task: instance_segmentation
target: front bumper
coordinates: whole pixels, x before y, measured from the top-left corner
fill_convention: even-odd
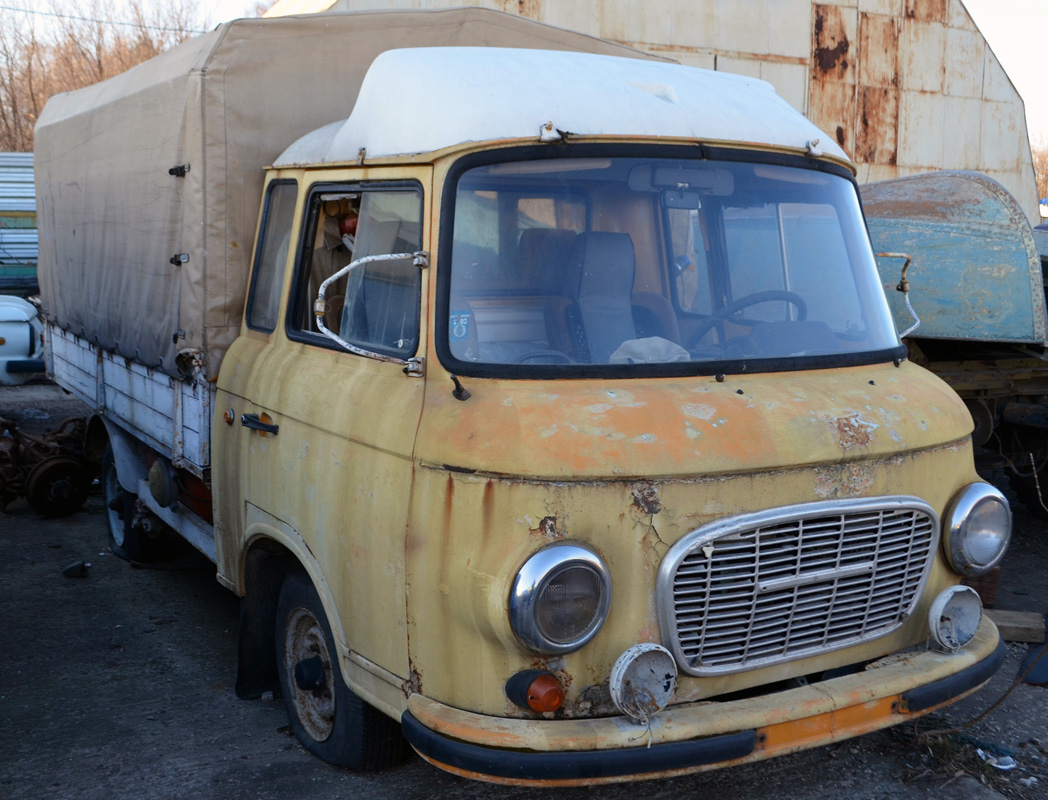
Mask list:
[[[650,731],[623,717],[563,720],[497,718],[454,709],[417,694],[411,696],[402,720],[404,734],[416,751],[433,765],[466,777],[500,783],[526,785],[583,785],[664,777],[754,761],[834,742],[904,722],[966,695],[988,680],[1004,661],[1005,648],[993,623],[984,618],[974,639],[957,653],[921,652],[885,657],[862,672],[760,697],[728,702],[698,702],[668,707],[651,721]]]

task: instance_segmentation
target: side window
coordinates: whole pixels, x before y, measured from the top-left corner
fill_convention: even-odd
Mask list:
[[[280,296],[290,242],[290,235],[297,195],[297,184],[293,182],[274,182],[269,188],[264,208],[259,242],[247,307],[246,320],[249,327],[266,332],[272,332],[276,325]]]
[[[306,224],[307,234],[294,294],[291,327],[320,345],[334,344],[320,332],[313,308],[323,282],[345,267],[368,256],[405,254],[405,258],[359,263],[325,289],[324,326],[350,344],[372,352],[404,358],[413,355],[418,346],[421,275],[411,256],[421,248],[421,191],[416,187],[370,189],[365,186],[343,191],[330,187],[317,188],[311,195]]]

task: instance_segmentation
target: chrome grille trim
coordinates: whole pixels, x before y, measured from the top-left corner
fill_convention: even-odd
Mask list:
[[[785,662],[845,648],[890,634],[911,617],[924,587],[940,540],[940,521],[930,505],[916,497],[894,496],[801,504],[719,520],[692,531],[674,545],[663,560],[658,576],[657,597],[662,639],[686,674],[702,677],[729,674]]]

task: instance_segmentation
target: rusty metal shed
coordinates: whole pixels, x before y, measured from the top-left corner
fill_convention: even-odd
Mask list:
[[[470,0],[471,4],[501,10],[674,58],[685,64],[759,77],[772,83],[783,97],[836,139],[859,166],[859,181],[874,181],[943,169],[972,169],[993,177],[1014,195],[1031,221],[1039,222],[1038,199],[1022,99],[960,0],[628,0]],[[266,16],[349,10],[456,7],[462,0],[279,0]]]
[[[0,153],[0,294],[15,292],[21,294],[36,291],[36,265],[38,254],[38,236],[36,218],[36,207],[32,153]]]

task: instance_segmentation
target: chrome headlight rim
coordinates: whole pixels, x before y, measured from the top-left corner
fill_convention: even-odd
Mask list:
[[[558,542],[533,553],[519,570],[512,586],[509,603],[509,617],[511,629],[520,643],[529,650],[539,655],[559,655],[574,652],[586,645],[601,629],[610,611],[611,597],[611,577],[606,565],[598,553],[588,546],[577,542]],[[573,567],[583,567],[592,570],[599,578],[602,591],[597,610],[581,635],[569,641],[555,641],[543,630],[537,619],[538,606],[543,592],[554,578]]]
[[[984,482],[976,482],[967,485],[957,492],[951,501],[944,519],[943,534],[943,550],[950,567],[959,574],[969,577],[976,577],[987,574],[1000,564],[1008,548],[1012,530],[1012,515],[1008,501],[996,487]],[[975,512],[986,503],[999,504],[1006,514],[1007,528],[1003,533],[1001,545],[993,559],[981,563],[974,560],[966,546],[968,533],[965,528]]]

